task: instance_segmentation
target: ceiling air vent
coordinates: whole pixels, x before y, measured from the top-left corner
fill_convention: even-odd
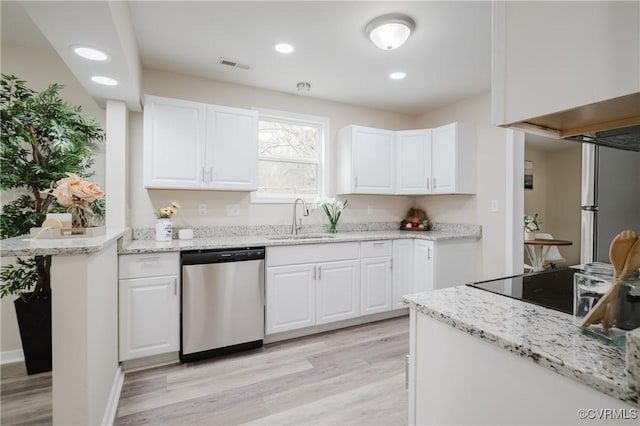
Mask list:
[[[220,64],[232,67],[246,70],[250,70],[252,67],[252,65],[244,64],[231,60],[227,58],[220,57],[219,56],[218,61]]]

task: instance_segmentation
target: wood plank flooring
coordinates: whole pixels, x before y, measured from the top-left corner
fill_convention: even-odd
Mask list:
[[[119,426],[132,425],[236,425],[242,424],[263,425],[403,425],[407,423],[407,392],[404,387],[404,363],[409,344],[408,316],[267,345],[259,349],[218,358],[185,364],[177,364],[126,374],[115,424]],[[24,385],[30,378],[18,378],[19,372],[8,369],[2,367],[2,424],[50,424],[50,375],[38,379],[38,385]],[[33,397],[32,392],[45,392],[48,385],[48,416],[30,419],[20,412],[19,398],[37,398],[42,407],[39,412],[47,412],[45,398],[41,395]],[[22,412],[33,411],[34,404],[27,403]]]

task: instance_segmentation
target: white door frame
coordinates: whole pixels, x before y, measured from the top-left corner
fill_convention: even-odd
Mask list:
[[[524,172],[524,132],[507,129],[505,138],[506,150],[506,161],[505,230],[505,272],[507,276],[522,274],[524,269],[524,252],[523,248],[524,240],[523,230],[524,200],[523,178]]]

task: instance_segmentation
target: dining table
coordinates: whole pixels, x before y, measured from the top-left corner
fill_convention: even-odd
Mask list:
[[[573,244],[572,241],[555,239],[534,239],[532,240],[525,240],[524,242],[527,253],[530,260],[533,272],[543,271],[549,251],[552,246],[568,246]]]

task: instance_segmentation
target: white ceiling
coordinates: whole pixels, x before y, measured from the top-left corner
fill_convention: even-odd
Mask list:
[[[458,2],[414,1],[405,2],[291,1],[276,2],[218,1],[181,2],[177,1],[85,2],[2,2],[2,42],[40,47],[50,43],[89,92],[99,101],[109,97],[138,99],[140,82],[124,81],[122,86],[112,92],[85,81],[93,69],[70,54],[70,45],[86,43],[106,49],[113,58],[108,64],[100,64],[101,73],[121,80],[136,80],[136,66],[169,71],[297,94],[296,84],[301,81],[310,82],[311,89],[307,96],[401,112],[416,115],[490,89],[491,25],[491,4],[487,1]],[[372,18],[391,12],[408,14],[416,21],[416,29],[405,45],[394,51],[383,51],[375,47],[364,34],[364,27]],[[227,67],[218,63],[218,56],[254,66],[250,70]],[[275,53],[273,45],[279,42],[288,42],[297,48],[292,55]],[[407,78],[399,81],[389,80],[388,75],[395,71],[406,71]],[[38,29],[47,41],[38,35]]]

